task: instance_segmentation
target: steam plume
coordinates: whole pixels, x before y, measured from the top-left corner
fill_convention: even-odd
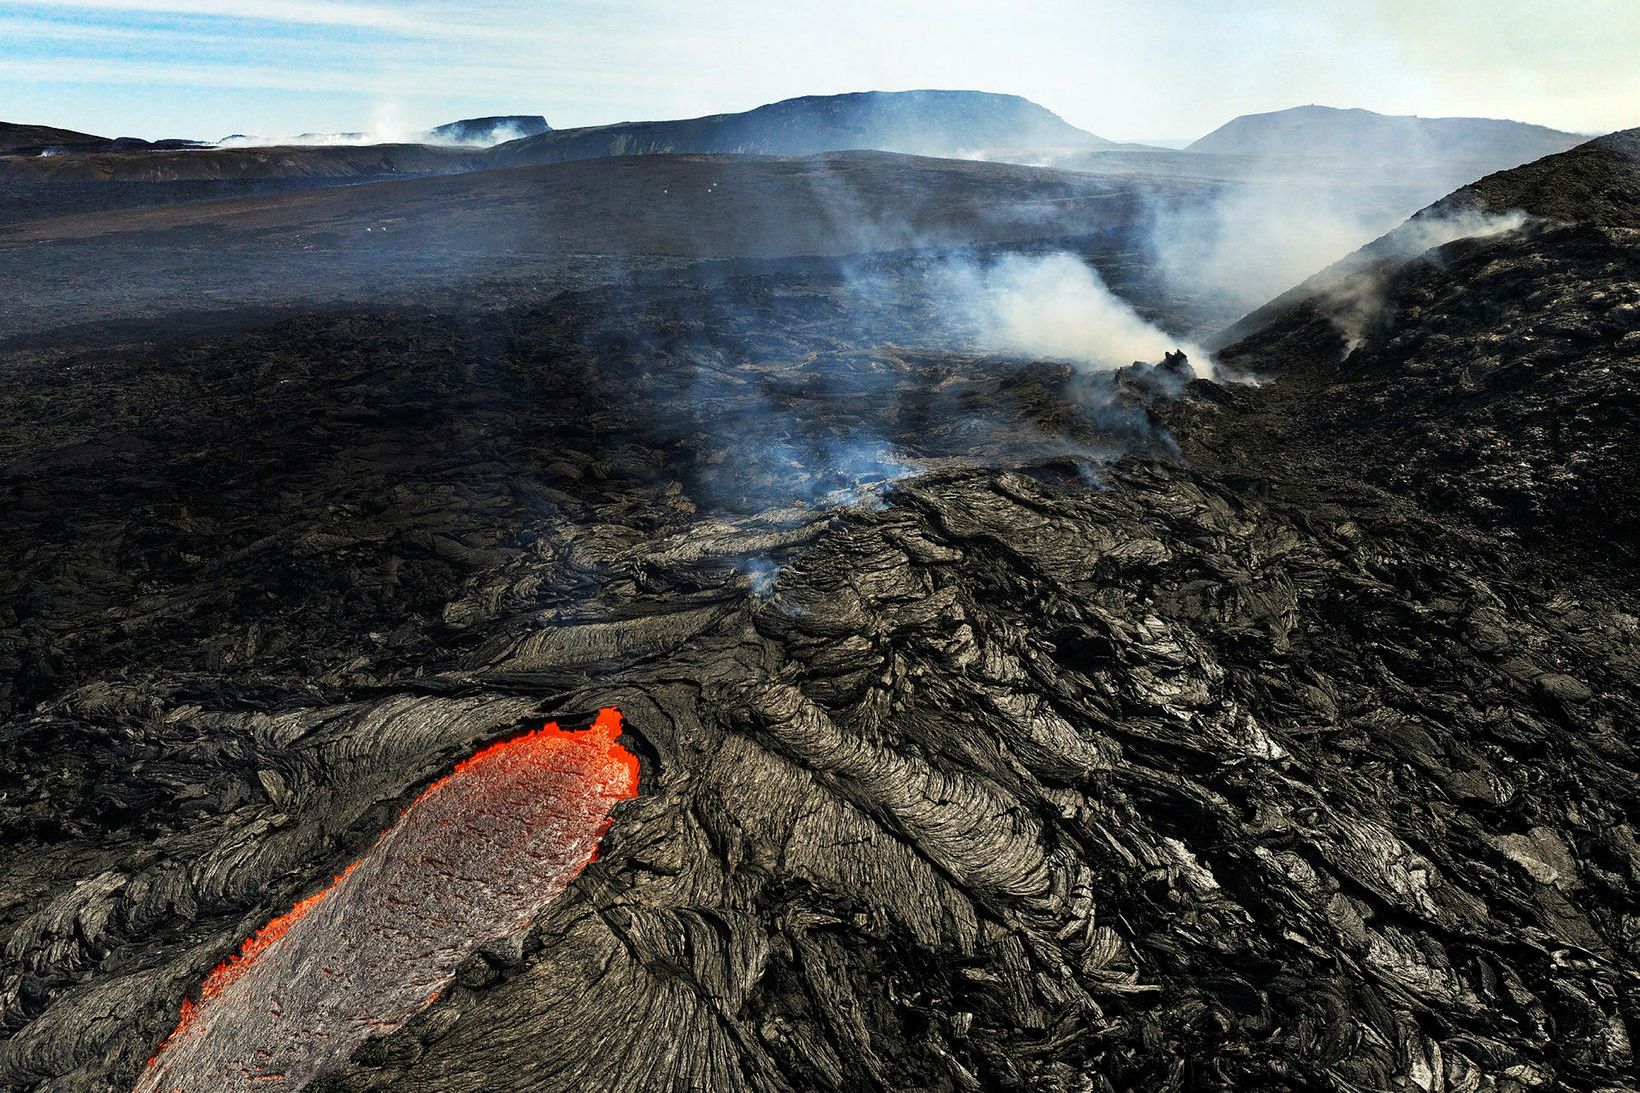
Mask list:
[[[989,350],[1068,360],[1092,371],[1112,370],[1137,361],[1159,361],[1170,351],[1183,348],[1200,375],[1212,376],[1212,363],[1206,350],[1174,337],[1147,321],[1109,290],[1098,272],[1073,255],[1059,252],[1041,256],[1007,255],[988,265],[963,264],[950,267],[945,277],[955,305],[974,328],[980,345]]]

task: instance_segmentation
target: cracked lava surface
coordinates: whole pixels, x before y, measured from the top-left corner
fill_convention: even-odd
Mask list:
[[[564,731],[555,724],[482,748],[422,792],[367,853],[326,887],[261,928],[209,974],[137,1084],[137,1093],[298,1089],[343,1062],[370,1036],[393,1030],[439,996],[463,961],[488,942],[522,929],[592,861],[615,802],[637,795],[638,761],[619,744],[620,713],[606,707],[587,731]]]

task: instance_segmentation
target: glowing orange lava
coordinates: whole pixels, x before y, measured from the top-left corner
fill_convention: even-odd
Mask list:
[[[460,958],[491,937],[522,926],[597,856],[598,842],[610,828],[609,808],[637,793],[639,762],[619,744],[621,714],[605,707],[586,731],[565,731],[555,723],[481,748],[423,790],[368,852],[322,888],[257,930],[203,979],[196,1000],[184,1000],[178,1024],[152,1057],[137,1090],[228,1089],[242,1082],[296,1088],[336,1060],[305,1058],[297,1044],[344,1039],[342,1031],[315,1026],[342,1000],[369,1011],[375,1023],[399,1023],[438,998]],[[336,954],[310,965],[300,954],[322,945]],[[270,1049],[284,1028],[296,1038],[285,1052]],[[432,909],[452,899],[463,909],[455,915],[437,915]],[[295,979],[313,965],[322,981],[304,986]],[[414,935],[417,945],[395,952],[389,940]],[[297,952],[280,952],[280,943],[290,937]],[[356,952],[375,946],[370,960],[359,960]],[[478,899],[469,898],[473,884],[485,888]],[[375,971],[393,978],[376,983]],[[406,964],[394,975],[394,958]],[[421,920],[405,920],[420,909]]]

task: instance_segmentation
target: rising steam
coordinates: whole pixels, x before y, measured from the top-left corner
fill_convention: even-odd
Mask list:
[[[1349,189],[1257,183],[1230,188],[1213,200],[1156,202],[1150,208],[1147,245],[1158,274],[1174,293],[1215,301],[1236,312],[1248,312],[1335,262],[1401,222],[1411,207],[1376,203]]]
[[[1212,376],[1212,363],[1206,350],[1171,336],[1139,315],[1108,289],[1097,271],[1073,255],[1062,252],[1040,256],[1008,255],[988,264],[962,263],[946,270],[946,284],[954,305],[975,332],[978,345],[990,351],[1066,360],[1093,371],[1109,371],[1138,361],[1157,362],[1172,350],[1183,349],[1200,375]]]

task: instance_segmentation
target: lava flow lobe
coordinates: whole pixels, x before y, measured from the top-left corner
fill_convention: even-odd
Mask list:
[[[445,988],[458,965],[484,943],[523,927],[593,859],[615,802],[636,795],[639,763],[618,742],[621,720],[617,709],[605,708],[588,731],[568,732],[551,723],[529,734],[486,746],[422,792],[367,853],[321,891],[304,899],[245,940],[239,951],[212,971],[138,1082],[135,1093],[297,1089],[346,1060],[367,1037],[398,1027]]]

